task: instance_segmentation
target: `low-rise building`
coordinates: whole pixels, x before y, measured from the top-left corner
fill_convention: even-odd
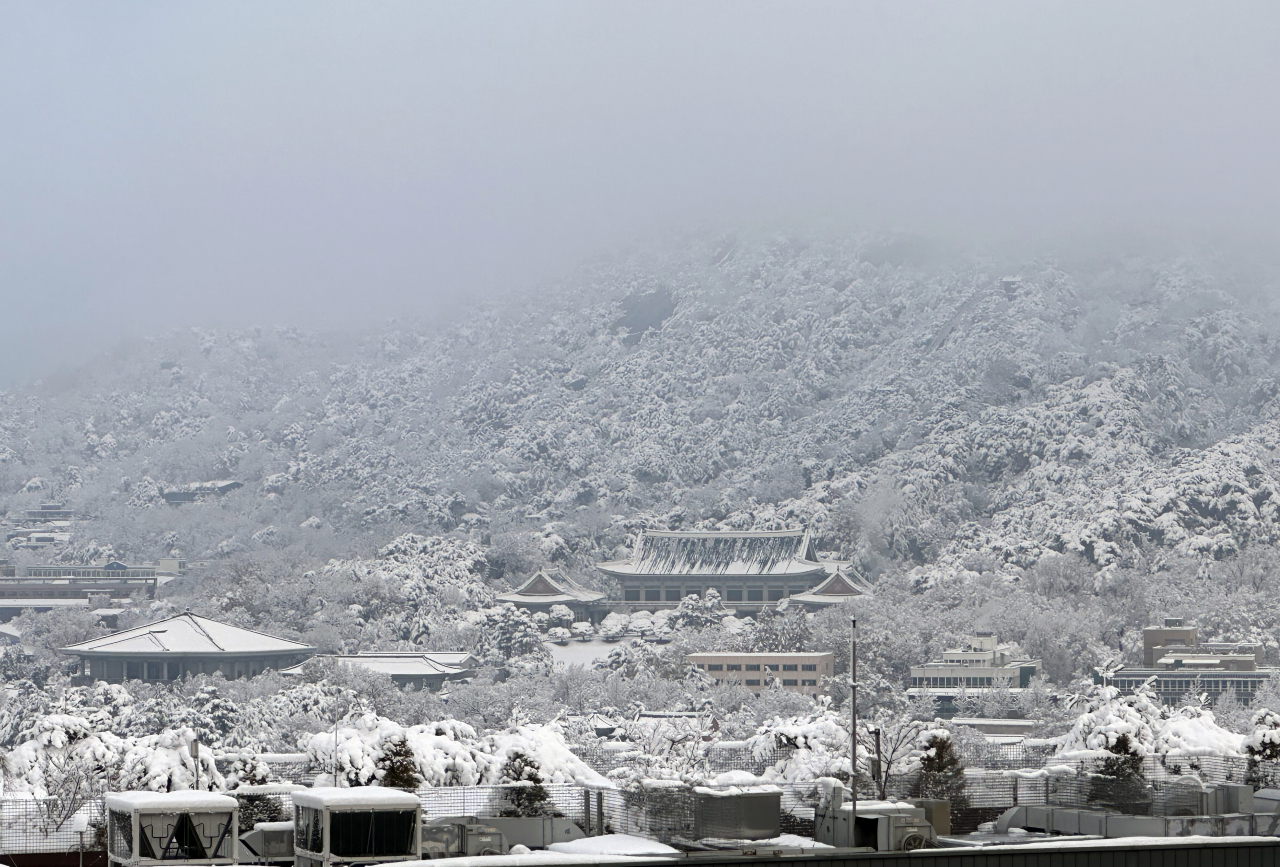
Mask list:
[[[685,595],[705,596],[710,589],[716,590],[726,608],[751,614],[787,598],[806,593],[822,584],[835,570],[849,564],[819,558],[807,530],[736,532],[695,532],[643,530],[629,559],[598,563],[597,568],[620,584],[624,601],[651,610],[678,606]]]
[[[268,669],[282,669],[296,665],[312,655],[316,649],[301,642],[276,637],[197,616],[188,612],[143,626],[136,627],[60,649],[61,653],[77,656],[80,661],[80,678],[115,683],[131,680],[156,681],[175,681],[188,675],[220,673],[229,679],[255,676]]]
[[[687,654],[686,662],[705,672],[718,683],[738,684],[757,693],[776,684],[785,690],[816,696],[822,692],[821,679],[834,674],[834,654],[829,652],[760,653],[706,652]]]
[[[23,511],[26,523],[54,523],[66,525],[75,519],[75,511],[66,508],[64,503],[41,503],[37,509]]]
[[[939,715],[947,719],[957,712],[957,699],[963,694],[977,694],[994,689],[1006,689],[1016,692],[1026,688],[1041,671],[1041,661],[1016,654],[1014,645],[1000,643],[993,632],[978,630],[965,647],[945,650],[942,659],[911,667],[908,695],[933,697],[937,702]]]
[[[1275,670],[1265,666],[1265,648],[1258,642],[1200,642],[1197,627],[1188,624],[1181,618],[1166,618],[1161,626],[1143,629],[1143,666],[1139,668],[1123,667],[1106,675],[1095,672],[1094,682],[1105,682],[1127,692],[1148,685],[1167,704],[1176,704],[1187,692],[1206,693],[1214,700],[1229,689],[1234,690],[1242,703],[1249,703],[1257,689],[1270,678]]]
[[[463,681],[474,677],[479,663],[472,655],[466,652],[379,652],[373,651],[348,655],[326,654],[313,657],[305,662],[282,670],[281,674],[289,676],[302,676],[308,666],[328,661],[388,675],[399,687],[411,686],[419,690],[440,691],[446,681]]]
[[[544,569],[537,572],[515,590],[496,596],[498,603],[510,603],[519,608],[537,612],[549,613],[554,605],[564,605],[572,611],[575,622],[583,621],[598,624],[608,612],[605,593],[584,588],[562,573]]]
[[[242,482],[231,480],[217,480],[213,481],[194,483],[174,488],[165,488],[161,490],[161,497],[168,505],[178,505],[197,502],[209,496],[222,496],[244,486]]]
[[[157,569],[150,565],[127,565],[115,560],[99,565],[44,564],[27,567],[24,575],[11,575],[0,577],[0,604],[8,604],[9,599],[28,598],[86,598],[91,595],[105,595],[114,598],[127,598],[138,592],[154,598],[157,581]]]

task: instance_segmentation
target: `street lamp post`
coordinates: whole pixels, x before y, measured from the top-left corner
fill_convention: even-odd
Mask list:
[[[852,844],[856,846],[857,792],[857,776],[856,759],[857,735],[856,731],[857,723],[856,697],[857,681],[857,662],[856,658],[857,632],[856,618],[851,618],[850,649],[850,683],[851,691],[850,698],[851,728],[850,732],[851,744],[851,772],[850,785],[852,804],[850,836]]]

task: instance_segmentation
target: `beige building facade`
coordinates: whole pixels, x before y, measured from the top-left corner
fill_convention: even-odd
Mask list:
[[[738,684],[758,694],[764,689],[773,687],[775,683],[783,689],[812,696],[822,694],[822,678],[832,676],[834,672],[834,655],[830,653],[723,653],[707,652],[686,655],[686,662],[704,671],[718,683]]]

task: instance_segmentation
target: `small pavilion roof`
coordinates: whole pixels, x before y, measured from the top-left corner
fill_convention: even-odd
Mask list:
[[[850,598],[871,594],[871,586],[856,573],[852,574],[841,568],[832,573],[826,580],[807,592],[790,596],[790,601],[804,604],[825,606],[838,604]]]
[[[641,533],[630,560],[598,563],[599,570],[618,576],[768,576],[787,577],[822,574],[826,568],[818,559],[807,530],[735,532],[723,531],[691,532],[646,530]]]
[[[602,592],[586,589],[561,572],[553,574],[545,570],[539,570],[515,590],[498,596],[497,601],[518,604],[536,604],[540,605],[584,603],[593,603],[604,599],[606,594]]]
[[[64,648],[62,652],[80,654],[126,655],[131,654],[154,656],[158,654],[187,655],[219,655],[236,656],[278,653],[283,654],[309,653],[316,649],[300,642],[279,638],[195,615],[188,612],[149,624],[121,631]]]

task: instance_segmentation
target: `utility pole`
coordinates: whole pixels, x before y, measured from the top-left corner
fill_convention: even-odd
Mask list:
[[[190,752],[193,760],[194,782],[193,788],[198,791],[200,788],[200,744],[199,737],[197,734],[193,739],[189,747]]]
[[[881,738],[881,729],[878,727],[873,730],[875,742],[876,756],[874,768],[873,779],[878,785],[878,797],[883,801],[886,796],[887,780],[885,774],[885,770],[882,765]]]
[[[850,844],[857,846],[856,835],[857,805],[857,777],[856,758],[857,736],[856,730],[857,724],[856,698],[857,680],[857,668],[856,645],[857,631],[856,618],[850,618],[851,625],[850,642],[850,682],[851,692],[850,696],[851,718],[851,774],[850,785],[852,804],[850,835]]]

